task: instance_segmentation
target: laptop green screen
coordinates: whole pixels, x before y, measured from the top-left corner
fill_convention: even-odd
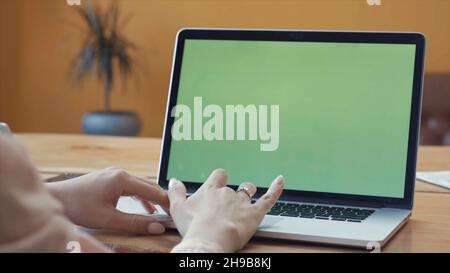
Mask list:
[[[320,192],[402,198],[404,193],[415,54],[415,45],[400,44],[343,43],[264,41],[205,40],[187,39],[184,46],[177,101],[177,105],[185,105],[185,111],[175,111],[172,132],[182,136],[172,139],[166,179],[174,177],[187,182],[203,182],[214,168],[225,168],[229,175],[229,184],[238,186],[241,182],[249,181],[260,187],[268,187],[276,175],[285,175],[285,189]]]

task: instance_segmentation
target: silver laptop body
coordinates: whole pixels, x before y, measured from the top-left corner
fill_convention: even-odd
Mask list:
[[[405,180],[399,182],[404,184],[404,195],[400,198],[362,196],[347,194],[319,193],[298,191],[294,190],[280,198],[280,203],[265,217],[255,236],[261,237],[350,246],[372,249],[383,246],[407,221],[411,215],[413,201],[420,108],[423,71],[424,45],[425,41],[423,35],[416,33],[357,32],[323,31],[258,30],[226,29],[183,29],[178,33],[175,51],[171,82],[167,106],[166,119],[158,180],[159,185],[167,187],[169,177],[167,171],[170,160],[177,161],[177,157],[171,158],[169,153],[171,140],[170,133],[171,122],[170,113],[176,102],[175,98],[178,91],[180,67],[183,57],[182,48],[188,39],[203,40],[242,40],[308,42],[399,44],[413,45],[415,47],[414,68],[411,72],[413,80],[411,91],[411,106],[407,154],[404,155],[407,162],[405,168]],[[202,181],[192,181],[193,183],[186,183],[190,192],[194,192]],[[167,226],[174,227],[168,216],[160,215],[161,219],[166,221]],[[293,215],[287,216],[283,208],[289,208]],[[373,170],[379,172],[384,170]]]

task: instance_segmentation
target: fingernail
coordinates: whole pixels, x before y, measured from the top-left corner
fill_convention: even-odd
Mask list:
[[[284,177],[281,175],[279,175],[276,180],[276,184],[281,187],[282,186],[284,185]]]
[[[169,190],[173,188],[178,182],[178,180],[174,178],[171,178],[169,182],[169,186],[168,184]]]
[[[160,234],[164,232],[165,230],[164,226],[159,223],[150,223],[147,228],[147,231],[152,234]]]

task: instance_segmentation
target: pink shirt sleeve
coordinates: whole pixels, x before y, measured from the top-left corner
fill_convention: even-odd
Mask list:
[[[36,171],[28,161],[26,157],[16,156],[20,153],[20,149],[9,143],[4,139],[0,139],[0,235],[0,252],[68,252],[66,249],[68,243],[75,238],[74,227],[63,214],[63,205],[57,200],[46,190],[45,186],[41,181]]]

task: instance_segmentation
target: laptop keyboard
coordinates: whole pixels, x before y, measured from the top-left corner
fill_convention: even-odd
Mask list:
[[[343,221],[359,223],[363,221],[373,213],[376,211],[372,209],[365,209],[351,208],[319,205],[301,204],[293,203],[277,202],[273,207],[267,214],[270,215],[275,215],[291,217],[295,217],[324,220]]]

